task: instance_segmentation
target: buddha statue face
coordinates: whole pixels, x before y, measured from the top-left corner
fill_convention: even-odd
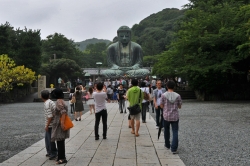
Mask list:
[[[131,38],[131,29],[127,26],[122,26],[118,29],[117,33],[118,41],[120,42],[125,46],[130,42]]]
[[[130,42],[131,38],[130,32],[128,31],[122,31],[118,33],[118,40],[123,44],[128,44]]]

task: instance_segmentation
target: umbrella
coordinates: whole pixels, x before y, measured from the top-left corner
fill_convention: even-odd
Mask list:
[[[159,141],[159,137],[160,137],[163,126],[162,127],[163,119],[163,114],[161,110],[161,115],[160,116],[161,120],[160,118],[160,124],[158,132],[158,139]]]

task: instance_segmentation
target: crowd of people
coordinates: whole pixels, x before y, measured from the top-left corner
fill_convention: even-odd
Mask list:
[[[110,85],[105,82],[94,83],[93,86],[87,89],[81,85],[77,85],[74,89],[71,87],[69,98],[70,111],[75,117],[75,121],[81,121],[82,112],[84,111],[83,103],[85,102],[89,107],[90,114],[95,113],[95,124],[94,128],[95,132],[95,140],[99,140],[99,123],[102,118],[103,126],[103,139],[107,139],[107,119],[108,113],[106,105],[107,102],[117,102],[119,105],[119,113],[128,113],[128,127],[131,128],[131,134],[133,134],[137,137],[139,136],[140,122],[146,123],[146,112],[149,112],[151,107],[152,113],[156,112],[156,130],[160,126],[164,127],[165,147],[175,153],[177,153],[178,143],[178,130],[179,118],[178,109],[181,109],[182,101],[180,95],[174,92],[175,82],[171,80],[167,81],[166,86],[162,85],[162,80],[153,80],[150,82],[146,80],[141,81],[141,80],[134,79],[124,84],[123,81],[119,81],[119,84],[113,84],[107,81]],[[63,124],[65,115],[68,114],[68,107],[63,99],[63,92],[61,88],[56,88],[53,93],[57,100],[55,103],[49,99],[49,93],[46,89],[40,93],[44,102],[45,124],[45,140],[47,152],[46,156],[50,159],[57,159],[56,163],[59,164],[67,163],[65,152],[65,139],[69,138],[69,130],[64,130]],[[139,103],[140,109],[140,113],[131,115],[127,108],[135,105]],[[170,124],[172,127],[173,138],[171,146],[169,141],[170,137]],[[128,101],[129,104],[124,104]]]

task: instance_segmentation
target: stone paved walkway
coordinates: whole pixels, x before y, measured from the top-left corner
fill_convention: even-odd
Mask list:
[[[108,111],[108,126],[107,139],[103,140],[101,136],[99,141],[95,141],[94,132],[94,124],[95,118],[94,114],[90,115],[88,112],[83,115],[81,122],[74,121],[75,126],[71,129],[70,138],[66,140],[66,156],[68,161],[67,166],[89,165],[90,166],[128,166],[162,166],[183,166],[184,164],[178,155],[173,155],[170,151],[164,148],[164,141],[163,132],[159,140],[157,138],[158,129],[155,129],[155,121],[147,112],[147,123],[141,123],[140,131],[139,132],[140,136],[136,137],[130,133],[131,129],[128,128],[127,114],[120,114],[118,110],[118,103],[107,103]],[[44,139],[41,140],[28,148],[0,164],[0,166],[14,166],[18,165],[23,166],[41,166],[39,165],[47,166],[56,165],[54,160],[49,160],[45,156],[46,152],[44,143]],[[102,136],[102,124],[101,122],[100,127],[99,135]]]

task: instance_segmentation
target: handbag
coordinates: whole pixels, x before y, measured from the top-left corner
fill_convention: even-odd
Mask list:
[[[139,103],[140,105],[141,95],[141,90],[140,88],[139,102],[136,104],[132,106],[126,108],[129,110],[130,114],[131,115],[135,115],[141,112],[141,109]]]
[[[72,97],[71,101],[70,99],[71,103],[76,103],[76,99],[75,96],[72,96]]]
[[[89,95],[87,94],[85,97],[86,101],[87,100],[89,99]]]
[[[69,116],[67,114],[65,115],[64,126],[64,131],[68,130],[74,126]],[[61,122],[61,117],[60,120]]]

